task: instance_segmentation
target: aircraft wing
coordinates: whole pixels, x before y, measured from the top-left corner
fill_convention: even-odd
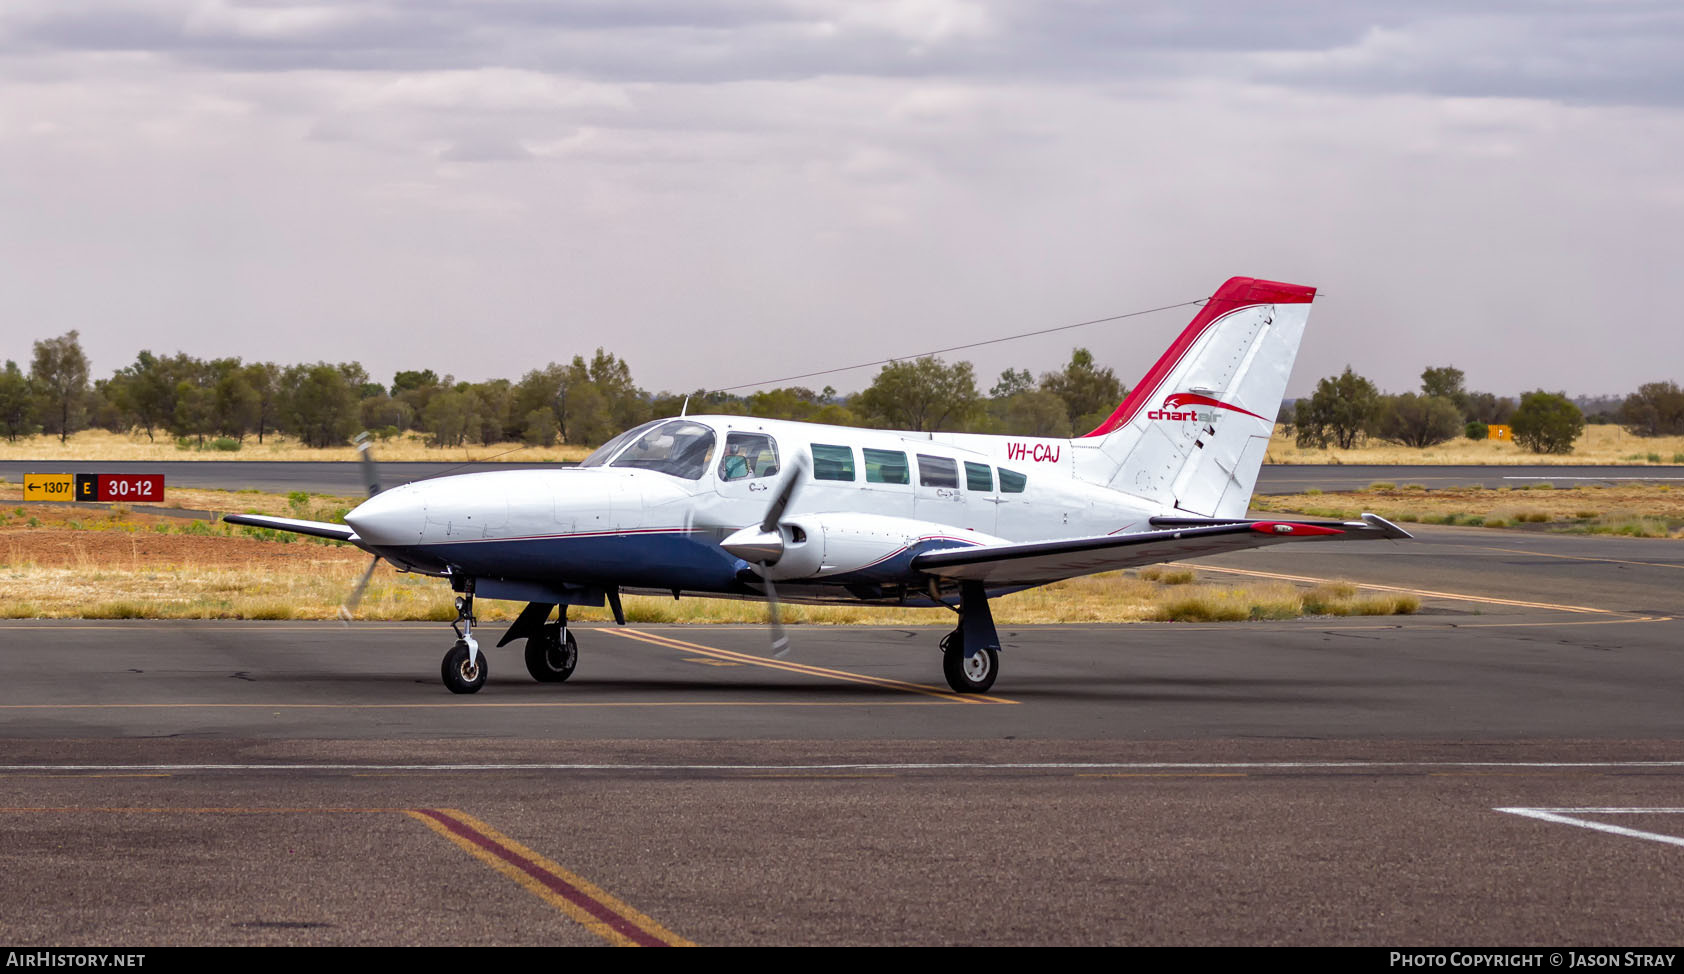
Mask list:
[[[352,542],[356,540],[355,532],[345,524],[251,514],[230,514],[223,517],[224,522],[290,532],[342,541]]]
[[[1345,541],[1411,538],[1410,534],[1383,518],[1365,513],[1362,521],[1215,520],[1188,518],[1152,518],[1155,530],[1129,534],[980,547],[942,549],[919,554],[912,559],[913,568],[941,578],[983,582],[989,586],[1038,585],[1078,576],[1294,541]]]

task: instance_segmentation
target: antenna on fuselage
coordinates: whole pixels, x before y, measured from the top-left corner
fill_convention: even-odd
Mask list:
[[[685,398],[681,408],[681,418],[687,415],[688,402],[690,397],[687,395]]]

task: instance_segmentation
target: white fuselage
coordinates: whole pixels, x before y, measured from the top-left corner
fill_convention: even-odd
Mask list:
[[[658,421],[622,435],[577,468],[527,469],[461,475],[407,484],[377,495],[346,516],[362,545],[411,570],[557,584],[754,596],[756,575],[796,584],[791,595],[804,599],[905,600],[907,587],[925,580],[907,564],[920,551],[948,547],[1084,537],[1149,529],[1148,517],[1170,511],[1102,485],[1109,472],[1095,442],[1008,436],[882,431],[733,416],[698,416]],[[782,518],[790,533],[788,550],[775,565],[754,567],[719,547],[728,535],[762,520],[788,466],[798,454],[811,459],[798,492]],[[1084,460],[1101,464],[1092,480],[1082,477]]]

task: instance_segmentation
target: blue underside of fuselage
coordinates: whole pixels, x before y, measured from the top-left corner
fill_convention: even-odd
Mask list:
[[[580,585],[670,590],[727,595],[759,596],[759,588],[745,583],[753,580],[752,566],[724,550],[710,533],[675,530],[469,541],[376,549],[391,560],[423,567],[448,568],[452,574]],[[848,573],[795,583],[807,589],[821,585],[843,600],[869,599],[877,587],[908,585],[920,590],[929,577],[912,569],[911,560],[923,551],[966,546],[962,541],[927,538],[871,566]]]

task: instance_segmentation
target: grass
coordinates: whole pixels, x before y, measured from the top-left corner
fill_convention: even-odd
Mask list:
[[[332,619],[366,563],[355,549],[319,548],[275,563],[143,565],[86,557],[64,565],[42,565],[14,548],[0,563],[0,618],[172,619]],[[1218,584],[1197,581],[1196,571],[1186,566],[1160,566],[1140,571],[1089,576],[1006,596],[993,603],[999,625],[1082,622],[1205,621],[1294,618],[1306,614],[1396,614],[1416,611],[1416,600],[1362,596],[1353,584],[1306,588],[1286,583]],[[371,581],[356,615],[365,620],[448,622],[453,617],[453,594],[441,580],[394,572],[383,564]],[[639,623],[766,624],[767,606],[758,601],[627,596],[623,602],[629,622]],[[953,618],[946,610],[841,605],[827,606],[787,605],[782,613],[785,623],[816,625],[942,625]],[[522,606],[517,603],[485,600],[476,607],[483,623],[509,622]],[[609,621],[607,608],[573,608],[569,617],[579,621]]]
[[[331,619],[367,563],[366,554],[347,544],[206,520],[162,516],[152,505],[118,505],[104,511],[35,503],[26,508],[16,507],[0,521],[0,618],[177,619]],[[1000,625],[1081,622],[1191,621],[1292,618],[1306,614],[1356,614],[1412,612],[1419,603],[1361,596],[1350,584],[1326,590],[1276,582],[1232,584],[1203,581],[1195,566],[1172,564],[1073,579],[1004,597],[993,604]],[[383,564],[371,581],[358,613],[364,619],[449,622],[454,616],[451,590],[439,580],[395,572]],[[764,602],[627,596],[625,606],[629,622],[765,624],[768,617]],[[183,491],[185,503],[206,508],[247,510],[331,520],[342,515],[347,498],[220,491]],[[945,609],[787,605],[784,620],[794,624],[946,625],[953,617]],[[486,600],[479,605],[482,620],[494,624],[511,620],[521,604]],[[607,609],[583,608],[569,614],[580,621],[608,621]]]
[[[1535,454],[1509,441],[1457,439],[1425,449],[1371,442],[1349,450],[1300,448],[1277,428],[1266,455],[1266,462],[1281,464],[1462,464],[1553,465],[1637,463],[1641,464],[1684,463],[1684,436],[1646,438],[1635,436],[1615,425],[1588,425],[1571,453],[1563,455]]]
[[[1272,515],[1287,514],[1344,520],[1356,519],[1363,512],[1372,512],[1397,522],[1474,526],[1511,529],[1524,528],[1574,533],[1608,534],[1641,537],[1684,538],[1684,496],[1665,485],[1592,485],[1564,488],[1536,484],[1521,488],[1448,488],[1440,490],[1382,489],[1372,486],[1363,490],[1327,493],[1308,491],[1298,494],[1254,497],[1253,510]]]

